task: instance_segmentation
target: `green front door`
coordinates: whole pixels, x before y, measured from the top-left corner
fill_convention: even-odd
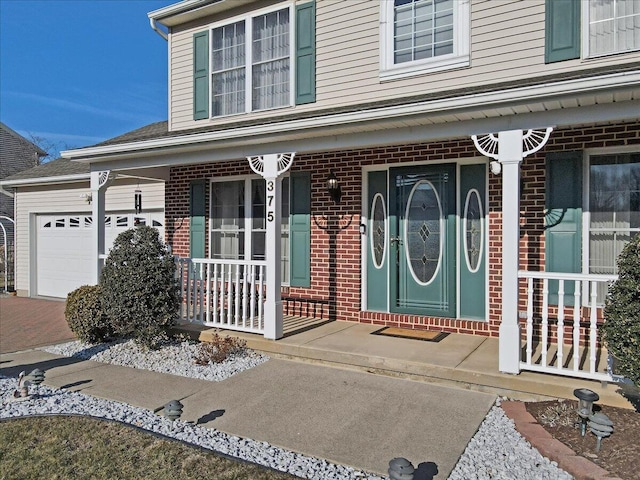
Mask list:
[[[389,175],[389,275],[390,311],[394,312],[449,317],[456,316],[456,166],[452,164],[430,166],[415,166],[390,169]]]

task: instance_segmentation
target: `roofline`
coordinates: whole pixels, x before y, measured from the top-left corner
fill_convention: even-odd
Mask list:
[[[173,26],[193,20],[198,17],[202,17],[231,9],[238,6],[238,0],[184,0],[147,13],[152,25],[157,21],[167,27]],[[252,0],[242,0],[246,2]]]
[[[7,187],[15,187],[50,184],[69,183],[73,183],[88,180],[90,180],[90,173],[84,173],[82,174],[74,174],[46,177],[35,177],[4,181],[0,181],[0,189]]]
[[[4,123],[0,121],[0,125],[5,129],[12,135],[15,137],[18,137],[18,139],[23,140],[28,143],[35,147],[38,157],[44,157],[49,154],[43,149],[30,140],[21,135]]]
[[[443,113],[469,108],[496,107],[506,103],[533,101],[539,102],[547,98],[569,94],[574,95],[613,88],[622,88],[640,85],[640,69],[592,77],[568,80],[532,86],[518,87],[512,89],[466,95],[454,98],[445,98],[402,105],[381,107],[311,118],[299,119],[194,134],[185,129],[184,134],[141,141],[61,151],[62,157],[82,162],[98,163],[110,159],[99,157],[117,154],[128,154],[135,155],[137,152],[169,147],[177,147],[202,143],[234,140],[240,142],[249,137],[278,133],[307,130],[318,128],[342,126],[359,123],[386,120],[396,117]]]
[[[178,2],[155,10],[148,13],[148,17],[158,20],[194,9],[207,5],[208,3],[212,3],[212,0],[183,0]],[[224,0],[216,0],[219,1],[226,1]]]

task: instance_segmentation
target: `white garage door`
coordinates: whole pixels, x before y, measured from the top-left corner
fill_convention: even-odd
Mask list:
[[[36,264],[36,295],[65,298],[69,292],[81,286],[94,283],[91,276],[92,254],[92,216],[59,214],[61,215],[39,215],[37,219]],[[164,233],[162,211],[137,215],[130,213],[110,213],[105,216],[105,238],[107,253],[118,234],[137,224],[147,224],[158,228],[163,239]]]

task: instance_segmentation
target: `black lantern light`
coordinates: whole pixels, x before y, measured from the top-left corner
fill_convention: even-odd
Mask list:
[[[136,214],[140,214],[142,210],[142,194],[141,190],[137,189],[136,189],[134,193],[134,204],[135,212]]]
[[[341,189],[338,180],[333,171],[332,170],[329,176],[328,175],[326,186],[327,184],[327,190],[331,198],[337,203],[340,201],[341,193]]]

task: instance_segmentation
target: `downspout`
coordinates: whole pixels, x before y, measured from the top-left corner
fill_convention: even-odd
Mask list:
[[[160,29],[156,23],[156,21],[154,18],[150,18],[150,24],[152,29],[166,41],[168,40],[168,34],[161,29]]]

